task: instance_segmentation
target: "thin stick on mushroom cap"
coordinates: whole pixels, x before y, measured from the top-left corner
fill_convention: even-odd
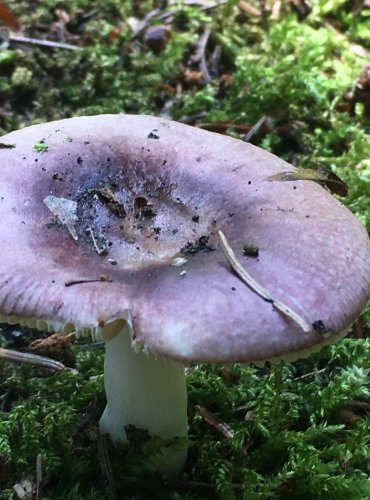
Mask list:
[[[26,128],[3,137],[2,142],[16,145],[0,151],[3,181],[0,186],[0,322],[24,324],[42,329],[88,334],[106,339],[105,383],[108,402],[100,426],[116,440],[125,439],[124,425],[132,424],[164,437],[187,435],[186,392],[182,362],[241,362],[288,359],[295,360],[344,335],[370,298],[370,246],[367,234],[357,218],[322,187],[312,181],[270,182],[271,176],[296,169],[274,156],[250,144],[169,121],[145,116],[103,115],[64,120]],[[221,249],[218,236],[223,231],[238,263],[273,300],[264,300],[231,269]],[[181,469],[187,452],[168,458],[162,469],[172,475]],[[276,309],[277,302],[295,314],[290,317]],[[245,249],[249,244],[256,250],[253,257]],[[42,143],[47,147],[34,149],[34,145]]]

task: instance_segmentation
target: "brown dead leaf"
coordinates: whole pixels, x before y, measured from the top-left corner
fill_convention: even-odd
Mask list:
[[[153,26],[150,26],[145,30],[143,39],[145,43],[156,55],[165,49],[171,37],[171,33],[169,29],[166,25],[157,25]]]
[[[118,26],[111,29],[108,34],[108,39],[110,43],[116,42],[119,38],[123,30],[123,26],[121,25],[122,26]]]
[[[204,79],[202,71],[194,70],[186,70],[184,73],[184,81],[189,84],[193,85],[194,84],[202,84]]]
[[[350,410],[348,409],[342,409],[339,414],[338,420],[339,418],[340,423],[342,423],[349,426],[354,425],[361,417]]]
[[[55,333],[48,337],[41,339],[34,340],[28,347],[28,351],[37,355],[51,358],[61,362],[66,366],[73,367],[75,363],[74,359],[74,355],[71,349],[71,343],[74,339],[74,335],[70,336],[66,336]]]
[[[0,2],[0,20],[4,22],[7,26],[15,30],[19,30],[21,26],[19,22],[9,8],[4,2]]]
[[[320,166],[317,170],[307,168],[296,171],[287,171],[276,174],[267,178],[268,181],[277,181],[282,182],[303,180],[316,182],[326,187],[333,193],[343,197],[348,194],[348,185],[336,175],[325,168]]]
[[[141,444],[149,440],[150,438],[149,432],[145,429],[142,429],[135,426],[131,424],[128,424],[124,426],[125,433],[128,440],[131,444]]]

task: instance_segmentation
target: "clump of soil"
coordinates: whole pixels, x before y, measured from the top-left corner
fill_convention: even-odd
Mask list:
[[[185,246],[180,249],[180,252],[186,255],[195,254],[199,252],[205,252],[212,251],[216,248],[209,244],[209,236],[203,235],[200,238],[195,241],[188,241],[185,245]]]

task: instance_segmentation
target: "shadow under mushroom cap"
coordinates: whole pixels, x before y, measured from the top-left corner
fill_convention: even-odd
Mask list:
[[[2,181],[0,188],[0,320],[31,318],[70,324],[81,330],[96,328],[130,311],[136,340],[144,343],[149,350],[180,360],[211,361],[249,361],[307,354],[313,347],[335,339],[347,329],[365,307],[370,297],[370,244],[364,228],[348,210],[322,187],[310,181],[268,182],[267,177],[294,168],[273,155],[246,143],[177,123],[153,117],[121,115],[101,115],[68,119],[27,128],[2,137],[1,142],[16,146],[0,150]],[[314,329],[308,334],[256,294],[234,274],[220,249],[217,237],[218,230],[222,230],[243,266],[270,293],[293,309],[310,324],[321,321],[333,334],[327,339]],[[75,219],[68,228],[43,202],[49,196],[54,200],[74,201]],[[258,257],[246,256],[242,249],[249,243],[258,247]]]

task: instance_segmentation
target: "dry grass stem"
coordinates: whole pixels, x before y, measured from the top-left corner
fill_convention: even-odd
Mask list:
[[[57,371],[69,370],[74,372],[75,370],[67,367],[62,363],[51,358],[46,357],[33,354],[25,353],[14,350],[0,348],[0,359],[15,363],[23,363],[50,369]]]

